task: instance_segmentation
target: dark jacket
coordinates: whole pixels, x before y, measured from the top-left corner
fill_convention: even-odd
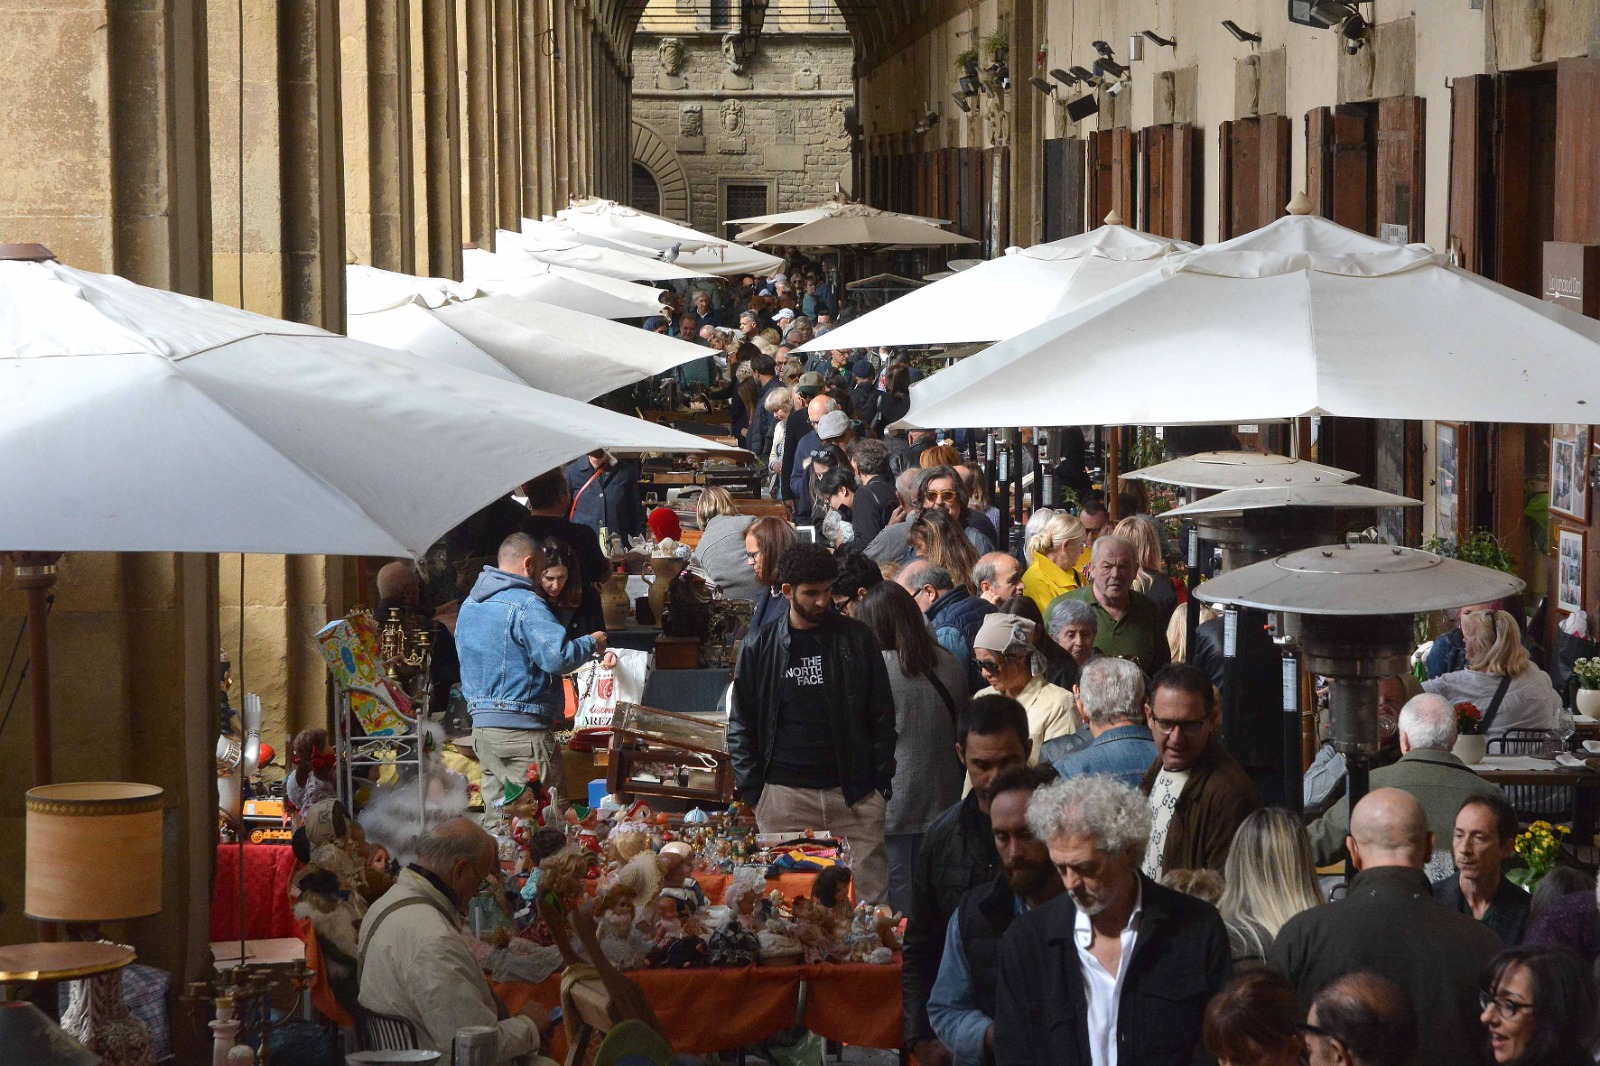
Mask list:
[[[768,459],[775,430],[775,415],[764,406],[767,396],[782,383],[775,374],[759,391],[755,403],[755,410],[751,412],[749,430],[746,445],[763,462]]]
[[[930,824],[919,848],[911,887],[912,895],[903,948],[902,985],[903,1032],[905,1045],[933,1037],[926,1010],[928,997],[939,968],[947,925],[965,893],[995,878],[1001,870],[989,816],[978,808],[977,795],[969,792],[962,800],[942,813]]]
[[[571,520],[598,532],[603,525],[611,533],[624,537],[641,535],[647,526],[641,501],[636,468],[629,461],[619,461],[598,474],[585,455],[567,466],[566,476],[574,501]]]
[[[1409,994],[1419,1022],[1419,1041],[1411,1061],[1416,1064],[1468,1064],[1487,1061],[1487,1044],[1479,1021],[1479,980],[1486,965],[1501,949],[1501,939],[1488,927],[1435,902],[1424,873],[1409,867],[1378,867],[1361,871],[1351,882],[1344,900],[1300,913],[1284,925],[1268,953],[1268,965],[1296,984],[1302,1006],[1307,1008],[1317,991],[1335,978],[1356,970],[1371,970],[1396,982]]]
[[[787,418],[782,461],[779,471],[780,498],[787,500],[797,499],[791,477],[799,456],[803,454],[799,450],[802,440],[813,432],[806,406],[797,393],[795,408]]]
[[[856,543],[866,547],[887,526],[898,502],[892,479],[886,475],[876,475],[858,485],[852,510],[852,522]]]
[[[973,654],[973,641],[985,617],[996,610],[995,606],[980,597],[974,596],[964,587],[958,587],[942,594],[925,612],[927,622],[941,645],[962,661],[968,675],[969,686],[974,693],[987,686],[976,666]],[[959,644],[949,638],[951,630],[959,638]]]
[[[876,379],[861,382],[853,380],[849,388],[854,418],[865,427],[872,427],[876,418],[879,394]]]
[[[1237,828],[1246,816],[1261,806],[1255,786],[1247,773],[1213,736],[1194,764],[1173,812],[1163,856],[1163,871],[1206,868],[1221,872]],[[1140,788],[1147,797],[1163,765],[1159,754],[1143,777]]]
[[[752,605],[752,616],[743,643],[747,645],[753,644],[761,631],[773,623],[786,618],[788,611],[788,601],[777,588],[762,585],[758,590]]]
[[[1283,735],[1281,655],[1266,628],[1265,614],[1245,609],[1240,615],[1232,686],[1224,650],[1224,619],[1213,619],[1198,626],[1189,661],[1208,675],[1223,697],[1222,744],[1241,764],[1253,768],[1266,768],[1281,774]]]
[[[895,712],[886,665],[872,633],[864,624],[830,612],[815,633],[825,646],[824,679],[844,801],[851,806],[875,790],[890,797],[895,768]],[[789,661],[790,628],[787,622],[776,622],[761,630],[754,641],[742,646],[734,671],[734,691],[727,732],[727,747],[741,798],[753,808],[759,799],[773,752],[782,678]]]
[[[1201,1042],[1201,1024],[1207,1002],[1229,980],[1231,966],[1228,936],[1220,915],[1212,905],[1163,887],[1140,874],[1142,908],[1131,958],[1127,960],[1117,1015],[1118,1062],[1140,1066],[1205,1062]],[[1082,970],[1074,939],[1076,904],[1065,894],[1015,919],[1003,940],[995,1019],[995,1062],[1001,1066],[1091,1066]]]
[[[972,978],[974,992],[980,1009],[990,1018],[994,1017],[999,974],[1002,939],[1017,917],[1017,900],[1003,872],[990,883],[970,890],[962,898],[957,911],[962,946]]]
[[[1522,942],[1528,919],[1531,903],[1531,894],[1526,890],[1502,876],[1495,895],[1478,921],[1497,934],[1505,947],[1515,947]],[[1453,875],[1432,882],[1431,889],[1435,900],[1460,914],[1473,917],[1463,894],[1459,875]]]

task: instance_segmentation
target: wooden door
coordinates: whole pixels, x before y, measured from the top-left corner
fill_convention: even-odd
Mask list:
[[[1487,275],[1491,273],[1487,256],[1493,227],[1494,167],[1493,136],[1494,108],[1494,88],[1492,75],[1457,76],[1452,86],[1452,121],[1449,202],[1449,229],[1445,246],[1462,268]]]
[[[1199,241],[1202,226],[1200,196],[1203,168],[1199,161],[1200,146],[1198,130],[1186,123],[1146,127],[1140,134],[1140,151],[1142,166],[1139,225],[1149,232],[1181,240]]]
[[[1554,231],[1556,240],[1587,244],[1600,244],[1600,57],[1561,59],[1557,65],[1556,136]]]
[[[1367,117],[1360,108],[1322,108],[1311,109],[1306,115],[1306,191],[1314,212],[1340,224],[1365,233],[1374,232],[1372,156],[1368,136]]]
[[[1135,225],[1138,219],[1135,192],[1135,182],[1137,175],[1137,151],[1132,131],[1125,128],[1091,131],[1088,140],[1088,207],[1085,221],[1089,228],[1099,227],[1113,210],[1120,214],[1125,224]]]
[[[1083,232],[1083,182],[1084,160],[1081,141],[1075,138],[1057,138],[1044,141],[1044,240],[1054,241]]]
[[[1426,101],[1420,97],[1394,97],[1378,101],[1377,129],[1376,219],[1381,237],[1385,225],[1406,226],[1405,243],[1424,242]]]
[[[1497,81],[1495,105],[1494,171],[1496,180],[1495,215],[1493,231],[1492,276],[1503,284],[1536,295],[1542,288],[1542,246],[1537,239],[1533,198],[1528,194],[1534,179],[1533,166],[1537,85],[1526,79],[1501,76]]]
[[[1287,206],[1294,193],[1292,185],[1291,166],[1292,153],[1290,120],[1284,115],[1267,115],[1255,120],[1260,126],[1260,169],[1257,190],[1257,226],[1263,226],[1287,214]]]
[[[1261,117],[1223,122],[1221,128],[1220,220],[1223,240],[1261,227],[1285,214],[1290,194],[1290,123],[1286,116],[1270,115]]]

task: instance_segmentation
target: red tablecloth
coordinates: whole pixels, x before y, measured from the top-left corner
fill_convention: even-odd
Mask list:
[[[847,1044],[894,1049],[901,1045],[900,963],[886,965],[842,964],[778,967],[702,968],[687,970],[638,970],[627,974],[642,990],[662,1024],[675,1051],[688,1054],[707,1054],[752,1044],[794,1024],[800,981],[807,981],[809,992],[803,1025],[828,1039]],[[512,1013],[531,1001],[549,1007],[559,1003],[559,975],[537,985],[514,983],[492,985]],[[559,1060],[565,1052],[565,1039],[558,1036],[559,1047],[546,1048],[544,1053]]]
[[[288,893],[289,880],[297,864],[291,848],[279,845],[220,844],[217,852],[209,937],[211,941],[235,940],[241,937],[239,915],[239,848],[244,851],[244,937],[249,940],[298,936],[298,924],[293,915]]]

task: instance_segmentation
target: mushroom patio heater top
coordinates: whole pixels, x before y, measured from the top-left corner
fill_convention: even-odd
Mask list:
[[[1345,543],[1306,548],[1232,571],[1200,586],[1196,595],[1211,604],[1271,611],[1280,640],[1299,647],[1307,670],[1328,678],[1334,745],[1346,758],[1349,774],[1348,798],[1352,807],[1366,792],[1368,761],[1378,748],[1377,685],[1383,677],[1406,673],[1413,644],[1412,617],[1415,613],[1444,609],[1516,595],[1525,584],[1512,575],[1420,550],[1377,543]],[[1289,675],[1294,659],[1285,659],[1284,712],[1298,714],[1298,678]]]
[[[1187,487],[1218,490],[1269,486],[1343,483],[1355,479],[1357,473],[1283,455],[1242,451],[1205,451],[1122,474],[1124,478],[1149,480]]]

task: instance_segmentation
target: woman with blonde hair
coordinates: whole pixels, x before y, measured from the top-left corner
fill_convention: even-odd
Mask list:
[[[927,559],[949,572],[958,587],[964,587],[970,592],[976,592],[971,579],[972,571],[980,555],[967,538],[964,532],[941,507],[929,507],[919,512],[912,521],[907,533],[907,544],[915,556]]]
[[[754,601],[761,586],[745,555],[745,535],[755,518],[740,512],[728,490],[719,486],[709,486],[702,491],[696,504],[696,515],[701,537],[695,548],[695,557],[713,585],[722,591],[725,598]]]
[[[1244,819],[1235,833],[1223,870],[1225,886],[1218,907],[1227,927],[1235,972],[1264,966],[1267,954],[1283,925],[1292,917],[1323,902],[1318,886],[1309,837],[1298,816],[1282,807],[1259,808]]]
[[[1169,617],[1166,633],[1172,662],[1177,663],[1187,662],[1187,610],[1174,610]],[[1216,610],[1208,606],[1200,605],[1197,627],[1220,616]]]
[[[1055,513],[1025,545],[1024,556],[1029,562],[1022,579],[1023,592],[1038,605],[1042,616],[1047,610],[1054,597],[1084,586],[1075,565],[1086,539],[1086,531],[1079,517],[1064,511]]]
[[[1130,516],[1117,522],[1112,532],[1129,540],[1136,547],[1140,571],[1134,583],[1134,589],[1151,599],[1161,612],[1162,617],[1170,617],[1177,604],[1176,590],[1171,579],[1165,574],[1160,531],[1154,521],[1144,517]]]
[[[1522,646],[1520,630],[1512,614],[1498,610],[1484,610],[1462,615],[1461,622],[1468,668],[1447,673],[1423,683],[1423,690],[1443,696],[1452,703],[1472,702],[1483,717],[1485,734],[1491,738],[1502,737],[1510,729],[1558,730],[1568,725],[1562,699],[1543,670],[1533,668],[1527,650]]]
[[[780,472],[786,439],[787,421],[794,408],[794,394],[787,385],[779,385],[770,389],[762,402],[765,410],[772,415],[773,427],[767,473],[766,484],[773,497],[779,499]]]

